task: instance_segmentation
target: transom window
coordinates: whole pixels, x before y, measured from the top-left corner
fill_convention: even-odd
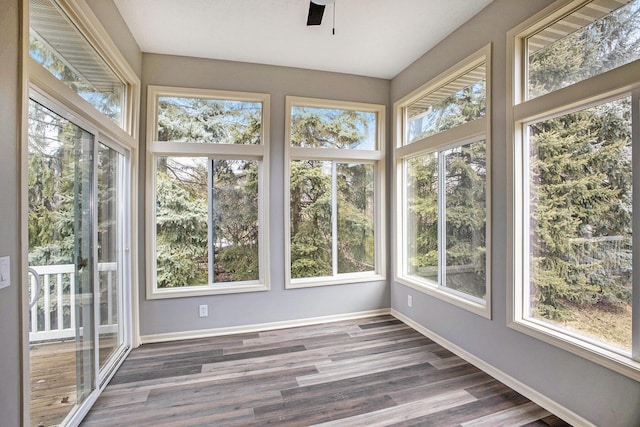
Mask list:
[[[268,149],[266,125],[268,121],[269,95],[156,87],[152,85],[149,89],[149,145],[152,175],[151,179],[154,184],[151,225],[149,232],[152,237],[149,262],[153,286],[148,290],[152,298],[264,290],[268,289],[268,270],[266,244],[267,164]]]
[[[512,161],[514,214],[512,231],[513,257],[512,327],[633,377],[640,378],[640,314],[636,303],[639,295],[637,274],[633,271],[635,219],[633,213],[639,202],[634,181],[633,153],[637,147],[633,136],[640,133],[640,1],[595,1],[560,2],[510,33],[514,54],[514,75],[512,114],[514,142]]]
[[[383,192],[383,165],[384,106],[360,104],[304,98],[287,97],[287,127],[288,131],[287,154],[287,192],[286,209],[289,213],[287,229],[287,287],[302,287],[383,279],[383,228],[381,203]]]
[[[127,102],[127,86],[124,82],[125,78],[119,76],[70,20],[57,3],[50,0],[32,0],[29,4],[29,53],[31,58],[86,101],[119,126],[128,131],[127,126],[128,122],[125,109]]]
[[[488,74],[490,47],[486,47],[466,60],[396,103],[395,107],[399,138],[396,149],[398,226],[397,235],[396,281],[490,318],[489,256],[490,252],[488,220],[489,216],[489,167]]]

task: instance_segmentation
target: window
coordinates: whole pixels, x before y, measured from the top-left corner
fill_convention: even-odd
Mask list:
[[[489,256],[490,252],[488,219],[489,215],[489,104],[488,75],[490,47],[486,47],[395,104],[398,140],[396,149],[398,228],[397,232],[396,281],[442,299],[486,317],[490,317]]]
[[[132,109],[137,96],[136,91],[129,82],[136,79],[125,66],[120,66],[124,61],[119,55],[108,60],[97,50],[101,45],[91,44],[79,28],[80,24],[71,20],[62,6],[53,0],[31,0],[29,7],[29,54],[31,58],[66,86],[81,97],[101,113],[133,136],[135,129],[131,126],[133,122],[126,111]],[[91,25],[89,22],[82,25]]]
[[[149,91],[149,157],[153,186],[149,234],[150,298],[160,298],[236,292],[268,290],[267,237],[266,218],[268,194],[267,175],[268,156],[267,129],[269,105],[269,95],[218,91],[169,88],[150,86]]]
[[[287,151],[286,210],[289,214],[286,227],[287,257],[287,288],[303,287],[380,280],[384,279],[382,200],[383,196],[384,106],[292,97],[287,97]]]
[[[640,378],[640,313],[638,309],[639,283],[633,268],[633,235],[638,224],[633,213],[639,202],[636,191],[632,151],[636,151],[640,129],[640,0],[611,2],[596,0],[561,2],[509,33],[515,71],[509,108],[512,117],[513,145],[510,159],[513,176],[511,241],[513,246],[512,275],[513,280],[511,326],[636,379]]]

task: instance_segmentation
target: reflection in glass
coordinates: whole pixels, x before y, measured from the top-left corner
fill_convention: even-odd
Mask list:
[[[528,54],[528,98],[531,99],[587,79],[632,62],[640,58],[640,0],[614,2],[599,0],[595,0],[586,4],[579,9],[528,38],[526,42]]]
[[[456,127],[482,117],[486,116],[486,64],[482,64],[460,76],[438,89],[429,93],[405,108],[407,123],[406,145],[424,138]]]
[[[30,44],[29,48],[30,56],[58,79],[118,125],[123,127],[123,112],[125,96],[125,85],[86,39],[51,0],[30,0],[29,5]]]

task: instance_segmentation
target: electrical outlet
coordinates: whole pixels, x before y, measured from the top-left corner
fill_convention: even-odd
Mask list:
[[[208,305],[200,305],[199,308],[199,315],[201,318],[206,317],[208,317]]]
[[[412,295],[408,295],[407,299],[407,303],[408,307],[412,307]]]

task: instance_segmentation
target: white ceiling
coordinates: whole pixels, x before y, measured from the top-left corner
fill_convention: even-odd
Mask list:
[[[326,7],[321,26],[306,27],[309,0],[113,0],[143,52],[167,54],[296,67],[376,77],[388,79],[392,78],[458,27],[486,6],[492,0],[335,0],[335,35],[332,34],[334,4]]]

